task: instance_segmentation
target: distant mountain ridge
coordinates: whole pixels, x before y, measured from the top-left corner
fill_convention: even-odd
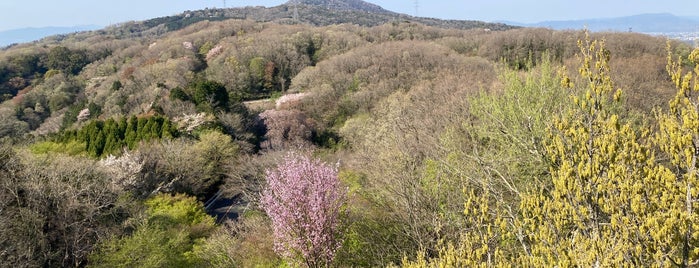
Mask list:
[[[323,26],[347,23],[370,27],[395,22],[415,22],[441,28],[468,29],[479,28],[493,30],[507,30],[519,27],[504,24],[470,20],[444,20],[432,18],[416,17],[387,10],[377,5],[360,0],[290,0],[284,4],[272,7],[251,6],[234,8],[209,8],[201,10],[188,11],[175,15],[155,18],[142,21],[134,21],[115,24],[99,30],[100,26],[71,27],[67,28],[57,27],[39,28],[49,30],[43,31],[37,31],[30,29],[21,29],[5,32],[0,32],[0,48],[15,43],[34,41],[49,36],[91,30],[96,30],[101,34],[112,35],[119,38],[125,38],[149,36],[158,36],[181,29],[195,23],[206,20],[215,21],[230,19],[245,19],[260,22],[276,22],[286,24],[302,23],[317,26]]]
[[[143,21],[122,23],[100,30],[104,34],[111,34],[120,38],[127,38],[137,36],[157,36],[172,31],[178,30],[194,23],[206,20],[215,21],[230,19],[237,19],[252,20],[256,22],[275,22],[285,24],[307,24],[315,26],[324,26],[340,24],[352,24],[369,27],[378,26],[388,23],[415,22],[439,28],[466,29],[472,29],[476,28],[494,30],[507,30],[519,27],[498,23],[489,23],[481,21],[467,20],[444,20],[432,18],[416,17],[387,10],[377,5],[359,0],[291,0],[284,4],[272,7],[251,6],[232,8],[218,8],[190,11],[176,15],[156,18]]]
[[[638,15],[614,18],[587,19],[581,20],[553,21],[547,21],[529,24],[509,22],[513,25],[528,27],[545,27],[559,30],[568,29],[581,29],[586,28],[593,31],[625,31],[644,32],[648,33],[653,32],[663,32],[667,33],[676,32],[699,32],[699,18],[689,17],[681,17],[666,13],[657,13],[653,14],[642,14]]]
[[[22,43],[29,42],[40,39],[44,37],[53,35],[64,34],[101,29],[103,26],[91,25],[83,25],[85,26],[61,27],[47,27],[31,28],[11,29],[13,30],[0,31],[0,47],[1,47],[16,43]]]

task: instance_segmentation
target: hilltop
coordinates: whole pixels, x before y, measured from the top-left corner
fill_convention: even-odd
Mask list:
[[[363,1],[359,0],[289,0],[285,5],[287,6],[302,5],[324,7],[328,9],[334,10],[351,11],[362,11],[371,13],[375,13],[396,14],[396,13],[387,10],[377,5]]]
[[[190,11],[175,15],[156,18],[147,20],[118,23],[97,31],[97,35],[112,35],[118,38],[124,38],[156,36],[181,29],[185,27],[201,21],[219,21],[231,19],[238,19],[251,20],[257,22],[273,22],[285,24],[305,24],[315,26],[324,26],[340,24],[351,24],[369,27],[390,23],[403,22],[415,22],[430,26],[452,29],[469,29],[478,28],[494,30],[509,30],[517,27],[499,23],[488,23],[480,21],[466,20],[444,20],[432,18],[416,17],[389,11],[379,6],[360,0],[293,0],[281,5],[272,7],[260,7],[218,8]],[[18,31],[12,31],[5,37],[9,41],[5,44],[18,43],[13,41],[28,41],[36,39],[38,35],[24,35],[29,32],[21,31],[24,36],[20,38],[16,37]],[[68,37],[63,35],[52,37],[59,40]],[[62,31],[63,34],[70,31]],[[0,34],[0,39],[4,35]]]

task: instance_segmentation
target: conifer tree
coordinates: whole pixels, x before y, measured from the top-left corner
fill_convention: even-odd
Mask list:
[[[136,121],[136,135],[135,142],[138,142],[142,140],[146,139],[146,135],[147,135],[144,131],[145,127],[147,123],[147,119],[142,117],[138,117]]]
[[[142,128],[139,129],[139,133],[141,133],[141,138],[138,140],[149,140],[153,138],[153,131],[152,133],[153,126],[156,122],[151,118],[146,118],[148,119],[144,119],[145,123]]]
[[[170,121],[171,120],[164,120],[163,124],[161,128],[161,132],[159,136],[162,138],[172,138],[173,127]]]
[[[152,123],[150,130],[149,128],[151,138],[157,139],[161,138],[161,129],[164,121],[162,117],[158,116],[150,119],[153,120],[153,125]]]
[[[134,149],[137,142],[137,129],[138,131],[137,123],[138,119],[135,117],[137,116],[133,116],[128,119],[125,135],[125,142],[129,149]]]
[[[105,143],[104,150],[103,154],[109,154],[120,150],[118,127],[115,120],[111,118],[104,122]]]

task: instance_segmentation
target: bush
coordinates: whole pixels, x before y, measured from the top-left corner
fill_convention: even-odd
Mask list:
[[[194,247],[202,244],[204,240],[215,228],[214,219],[205,213],[203,206],[195,198],[184,195],[168,195],[162,194],[145,201],[147,218],[140,222],[133,234],[120,238],[112,238],[101,245],[97,251],[90,256],[91,267],[192,267],[200,261],[193,252]]]

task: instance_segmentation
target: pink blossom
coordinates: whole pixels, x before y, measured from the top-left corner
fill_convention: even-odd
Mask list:
[[[188,50],[193,50],[194,48],[193,43],[191,42],[186,41],[182,43],[183,47]]]
[[[206,55],[206,61],[209,61],[223,52],[223,48],[221,45],[217,45],[217,46],[209,50],[207,54]]]
[[[275,170],[267,171],[267,186],[263,191],[261,198],[262,207],[272,220],[275,243],[275,251],[282,256],[295,260],[301,260],[310,267],[319,267],[329,265],[333,260],[337,249],[341,246],[340,235],[340,223],[341,209],[346,199],[346,189],[342,187],[337,175],[337,168],[317,160],[312,160],[307,157],[290,154],[284,160]]]

